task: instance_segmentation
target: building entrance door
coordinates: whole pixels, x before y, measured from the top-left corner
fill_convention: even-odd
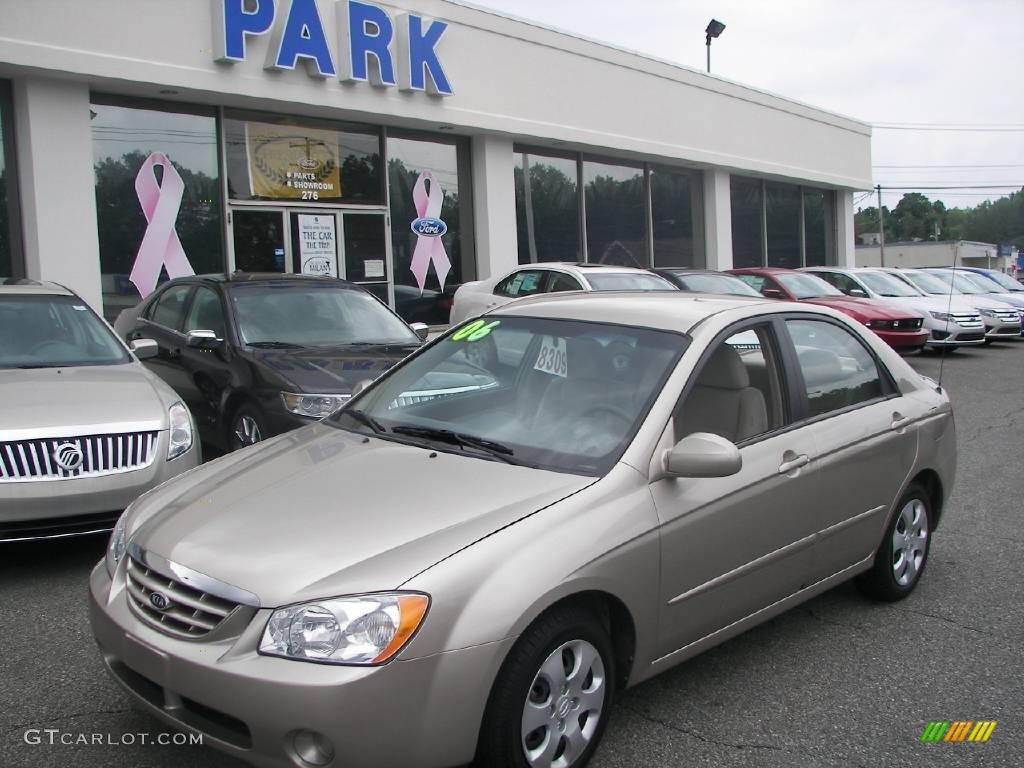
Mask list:
[[[230,213],[230,266],[233,271],[294,273],[339,277],[359,284],[393,307],[394,303],[391,248],[386,212],[362,209],[234,206]]]

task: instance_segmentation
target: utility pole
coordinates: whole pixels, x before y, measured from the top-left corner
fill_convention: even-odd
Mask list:
[[[876,186],[878,198],[878,207],[880,231],[880,266],[885,267],[885,231],[884,216],[882,206],[882,189],[880,185]]]

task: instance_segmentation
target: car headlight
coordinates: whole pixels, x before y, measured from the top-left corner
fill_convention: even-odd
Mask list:
[[[935,319],[941,321],[949,321],[953,319],[951,314],[943,312],[937,311],[930,311],[929,314]]]
[[[126,514],[122,513],[114,527],[106,552],[105,559],[106,569],[109,575],[112,579],[115,570],[126,550]]]
[[[429,605],[429,596],[417,593],[384,593],[358,596],[340,597],[294,605],[275,610],[266,625],[258,649],[260,654],[294,659],[346,665],[378,665],[389,660],[403,648],[421,624]]]
[[[285,407],[289,412],[302,416],[319,419],[329,415],[341,407],[351,396],[346,394],[342,395],[336,394],[306,394],[283,392],[281,394]]]
[[[169,410],[170,424],[167,459],[171,460],[185,453],[192,447],[193,439],[193,429],[189,412],[183,403],[179,402],[172,405]]]

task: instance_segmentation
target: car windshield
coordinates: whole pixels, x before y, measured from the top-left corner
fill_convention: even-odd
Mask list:
[[[687,290],[717,294],[736,295],[762,297],[760,293],[740,279],[726,275],[698,274],[681,274],[680,278],[686,283]]]
[[[921,293],[913,287],[887,274],[880,272],[860,272],[856,275],[863,283],[875,293],[885,297],[920,297]]]
[[[773,275],[796,299],[804,299],[825,296],[842,296],[841,292],[822,279],[810,274],[792,273],[781,273]]]
[[[997,283],[985,275],[973,272],[963,271],[956,273],[961,277],[965,278],[985,292],[990,293],[1005,293],[1005,290]]]
[[[919,289],[923,291],[927,294],[938,295],[958,295],[962,292],[952,287],[948,283],[936,277],[929,273],[921,272],[908,272],[901,273],[901,277],[909,281]]]
[[[1017,292],[1024,292],[1024,285],[1015,280],[1008,275],[995,271],[988,271],[984,275],[1000,286],[1004,291]]]
[[[461,327],[394,369],[326,421],[338,427],[478,457],[558,471],[597,476],[606,473],[619,458],[690,339],[684,334],[608,324],[520,317],[480,318]]]
[[[676,290],[676,286],[663,278],[654,274],[632,273],[602,273],[588,271],[585,276],[592,289],[596,291],[630,291],[653,290]]]
[[[962,275],[948,272],[930,272],[929,274],[934,276],[944,284],[944,292],[948,292],[950,285],[962,294],[976,295],[988,292],[977,285]]]
[[[31,296],[0,295],[0,368],[45,368],[123,364],[131,362],[132,358],[104,323],[77,297],[69,296],[35,295]]]
[[[231,285],[230,293],[242,341],[249,345],[282,345],[302,347],[328,347],[358,344],[416,344],[418,339],[408,326],[370,294],[359,289],[340,285],[288,282],[276,282]]]

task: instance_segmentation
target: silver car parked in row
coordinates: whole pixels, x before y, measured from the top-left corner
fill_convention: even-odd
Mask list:
[[[570,294],[519,301],[454,329],[397,365],[326,420],[209,464],[139,500],[119,522],[106,557],[91,574],[91,622],[108,670],[147,710],[180,728],[206,734],[206,743],[261,766],[372,768],[460,765],[579,768],[592,756],[608,720],[614,695],[853,576],[874,597],[897,601],[917,585],[955,476],[956,442],[950,402],[937,384],[919,375],[869,330],[828,308],[743,298],[665,294]],[[464,385],[412,399],[432,378],[462,374]]]
[[[110,530],[124,509],[142,494],[200,462],[190,412],[170,388],[138,361],[157,352],[155,342],[137,342],[130,350],[78,295],[58,285],[26,281],[0,283],[0,541],[76,535]]]

